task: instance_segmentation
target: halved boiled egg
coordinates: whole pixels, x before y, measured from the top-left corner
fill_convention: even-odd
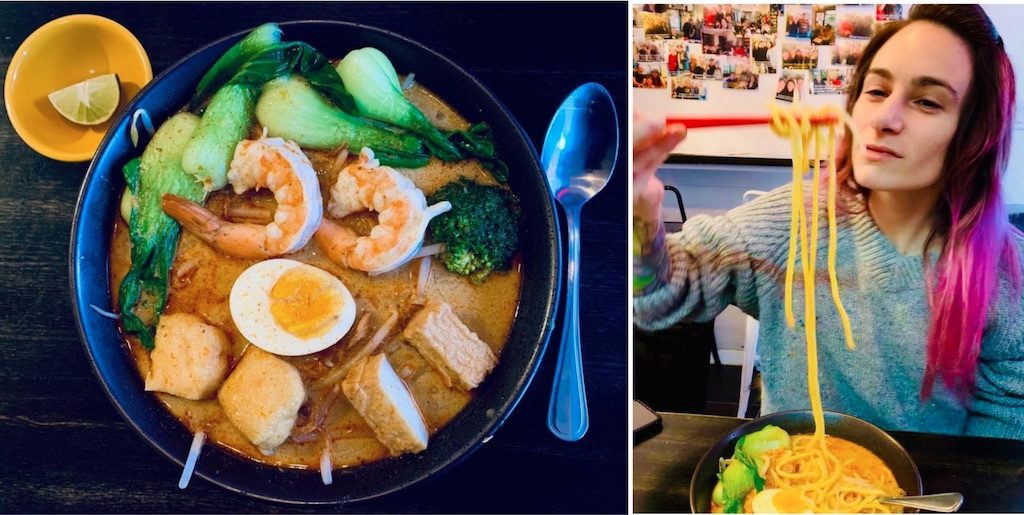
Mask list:
[[[291,259],[271,259],[254,264],[243,272],[233,284],[229,300],[230,311],[234,322],[243,336],[258,347],[273,354],[289,356],[305,355],[320,351],[338,342],[352,328],[356,311],[355,300],[339,279],[325,270]]]
[[[752,501],[752,512],[756,514],[784,514],[813,513],[812,508],[808,502],[798,490],[790,489],[765,489],[755,495]]]

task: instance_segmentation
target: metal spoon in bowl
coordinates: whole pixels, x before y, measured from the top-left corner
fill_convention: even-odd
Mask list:
[[[568,227],[569,241],[566,306],[563,319],[563,334],[548,413],[548,426],[554,435],[565,441],[577,441],[586,433],[589,423],[581,361],[578,306],[579,240],[579,216],[583,204],[599,192],[609,180],[616,161],[619,137],[617,116],[611,96],[605,88],[596,83],[586,83],[573,91],[563,102],[554,116],[546,134],[541,158],[552,194],[564,208]]]
[[[891,504],[935,512],[949,513],[956,512],[961,506],[963,502],[963,495],[959,493],[945,493],[915,496],[891,497],[885,497],[879,498],[879,501],[885,504]]]

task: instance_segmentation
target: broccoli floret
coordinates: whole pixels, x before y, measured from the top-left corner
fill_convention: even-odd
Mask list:
[[[475,283],[483,281],[492,270],[507,270],[518,247],[518,227],[519,209],[517,199],[505,188],[481,185],[465,177],[439,188],[429,199],[430,204],[448,200],[452,205],[452,210],[433,219],[429,226],[435,241],[445,243],[445,250],[440,256],[448,271],[467,276]]]

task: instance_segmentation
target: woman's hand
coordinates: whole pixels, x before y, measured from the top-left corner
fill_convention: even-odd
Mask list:
[[[656,176],[657,169],[663,163],[670,153],[686,137],[686,128],[680,125],[667,127],[664,123],[635,112],[634,117],[633,162],[633,196],[634,216],[651,222],[658,221],[664,192],[664,185]]]

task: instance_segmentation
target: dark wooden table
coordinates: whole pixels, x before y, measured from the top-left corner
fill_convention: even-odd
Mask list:
[[[910,453],[919,468],[925,493],[961,492],[965,499],[960,512],[1024,512],[1024,445],[1023,441],[901,432],[890,432],[892,436]],[[732,430],[748,420],[737,418],[660,412],[663,418],[663,429],[654,436],[636,442],[633,449],[633,512],[689,512],[689,485],[696,466],[706,451]]]
[[[72,215],[87,163],[58,163],[35,153],[18,138],[4,112],[0,132],[0,416],[0,512],[240,512],[295,511],[294,507],[258,501],[231,493],[197,478],[183,492],[176,487],[180,469],[153,449],[120,416],[104,394],[88,362],[71,314],[67,257]],[[133,32],[148,51],[155,75],[181,58],[214,39],[270,21],[321,19],[353,21],[388,29],[425,44],[464,67],[490,88],[513,112],[538,148],[556,106],[574,87],[588,81],[600,82],[613,93],[621,122],[622,144],[626,143],[627,95],[625,34],[628,13],[626,4],[519,4],[515,5],[334,3],[128,4],[0,3],[0,73],[5,74],[16,49],[33,30],[56,17],[74,13],[94,13],[113,19]],[[553,437],[546,428],[546,410],[558,346],[559,325],[531,387],[494,439],[447,473],[382,499],[349,505],[334,511],[415,512],[624,512],[627,508],[627,418],[626,165],[621,156],[612,183],[582,211],[582,340],[591,418],[590,431],[582,441],[570,444]]]

